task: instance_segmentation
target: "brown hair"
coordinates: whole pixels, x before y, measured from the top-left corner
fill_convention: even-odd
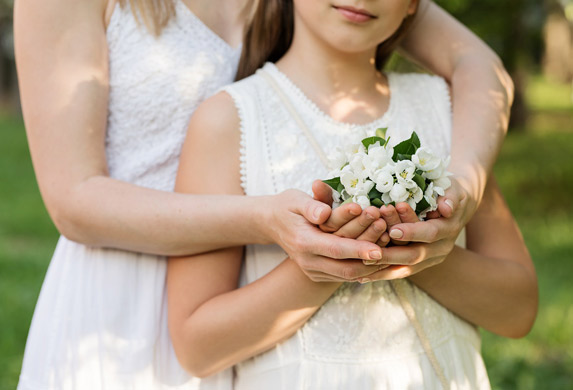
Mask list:
[[[131,11],[138,22],[142,23],[150,32],[156,35],[160,34],[162,30],[168,23],[175,14],[175,5],[173,0],[119,0],[119,4],[124,8],[128,3],[131,8]]]
[[[266,0],[259,1],[246,33],[236,78],[237,81],[250,76],[267,61],[276,62],[287,52],[292,42],[294,31],[294,8],[292,0]],[[378,45],[375,57],[375,65],[378,69],[382,68],[400,41],[413,23],[418,7],[417,5],[414,13],[406,17],[396,32],[383,42]]]

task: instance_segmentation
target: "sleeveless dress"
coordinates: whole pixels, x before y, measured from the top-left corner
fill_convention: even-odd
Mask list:
[[[104,389],[196,389],[213,386],[219,389],[231,388],[230,371],[200,383],[198,379],[189,377],[180,367],[173,352],[167,328],[165,278],[167,260],[163,257],[119,250],[88,247],[61,237],[50,264],[37,304],[28,338],[19,385],[19,390]],[[176,16],[157,39],[135,21],[129,8],[115,7],[107,32],[109,50],[110,84],[106,153],[111,177],[153,189],[173,191],[179,155],[191,114],[202,101],[233,80],[240,55],[240,48],[232,48],[210,30],[181,2],[177,1]]]
[[[397,389],[442,389],[441,384],[417,336],[389,282],[381,281],[362,285],[355,283],[344,283],[312,318],[289,339],[266,352],[235,366],[234,390],[295,389]],[[269,195],[293,187],[308,192],[314,179],[327,178],[328,172],[309,142],[267,80],[257,74],[223,89],[233,98],[240,117],[241,129],[241,182],[246,195]],[[388,111],[382,117],[367,125],[355,125],[338,122],[324,113],[270,62],[262,68],[273,78],[326,153],[349,142],[360,132],[371,135],[377,127],[387,127],[391,145],[409,137],[414,129],[424,144],[443,157],[449,154],[451,138],[451,110],[448,89],[443,79],[435,76],[416,74],[388,74],[391,97]],[[476,328],[451,312],[406,280],[400,280],[401,288],[412,305],[443,371],[451,389],[489,389],[490,385],[480,351],[480,337]],[[279,246],[247,245],[241,284],[250,283],[264,276],[287,256]]]

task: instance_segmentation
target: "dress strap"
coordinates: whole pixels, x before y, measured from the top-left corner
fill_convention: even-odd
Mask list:
[[[402,288],[401,284],[396,280],[389,281],[394,292],[397,296],[402,307],[406,315],[413,326],[425,352],[444,389],[444,390],[450,390],[449,383],[439,362],[432,348],[431,344],[420,323],[417,318],[416,313]],[[259,69],[256,73],[263,77],[278,95],[282,102],[304,134],[326,168],[330,170],[330,162],[322,148],[308,127],[295,109],[292,103],[288,98],[275,80],[268,72],[263,69]]]
[[[273,77],[266,71],[262,69],[258,69],[256,73],[263,77],[275,91],[290,114],[300,128],[315,151],[323,164],[328,169],[330,169],[330,162],[320,145],[308,127],[304,122],[288,98]]]

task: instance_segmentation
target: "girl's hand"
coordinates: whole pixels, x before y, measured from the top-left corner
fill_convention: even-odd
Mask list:
[[[289,190],[275,196],[267,197],[268,203],[262,210],[269,211],[262,221],[271,241],[278,243],[312,281],[354,281],[365,277],[380,269],[380,266],[365,265],[368,263],[378,263],[382,258],[382,249],[374,242],[379,241],[386,229],[384,221],[380,219],[379,211],[375,208],[367,210],[363,215],[353,215],[355,207],[346,207],[331,214],[330,206],[312,198],[300,191]],[[331,234],[321,230],[315,225],[322,225],[324,229],[337,233]],[[268,226],[273,227],[269,232]]]
[[[470,193],[462,186],[458,180],[451,178],[452,186],[446,191],[445,195],[438,199],[438,213],[429,214],[429,220],[422,223],[415,223],[419,220],[412,222],[411,220],[398,222],[395,217],[383,215],[387,223],[390,222],[388,227],[390,236],[394,241],[403,244],[411,241],[415,242],[430,243],[447,239],[451,239],[455,240],[463,228],[469,221],[477,209],[478,203]]]
[[[387,262],[390,266],[375,273],[369,276],[368,279],[373,280],[388,280],[404,278],[415,274],[423,270],[441,263],[453,249],[457,236],[437,240],[431,243],[410,243],[402,241],[393,241],[397,246],[392,247],[385,250],[385,255],[382,264]],[[420,221],[414,211],[408,203],[398,203],[396,207],[390,206],[382,206],[381,213],[389,229],[398,224],[411,224],[418,227],[424,224],[428,224],[432,221]],[[436,221],[444,217],[433,220]]]

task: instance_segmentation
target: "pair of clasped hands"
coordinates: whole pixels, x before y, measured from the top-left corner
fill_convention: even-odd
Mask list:
[[[369,207],[363,210],[358,204],[352,203],[345,204],[333,210],[326,206],[332,203],[332,193],[329,186],[318,180],[314,182],[312,187],[315,199],[323,203],[322,208],[318,202],[312,202],[312,210],[303,210],[302,215],[313,215],[314,225],[307,220],[298,227],[303,231],[287,251],[291,257],[311,280],[328,282],[337,281],[352,281],[364,283],[380,280],[388,280],[404,278],[441,263],[453,249],[458,235],[468,221],[476,207],[466,192],[456,180],[452,179],[452,185],[443,197],[438,198],[438,210],[429,213],[426,221],[420,221],[408,203],[399,203],[395,206]]]

